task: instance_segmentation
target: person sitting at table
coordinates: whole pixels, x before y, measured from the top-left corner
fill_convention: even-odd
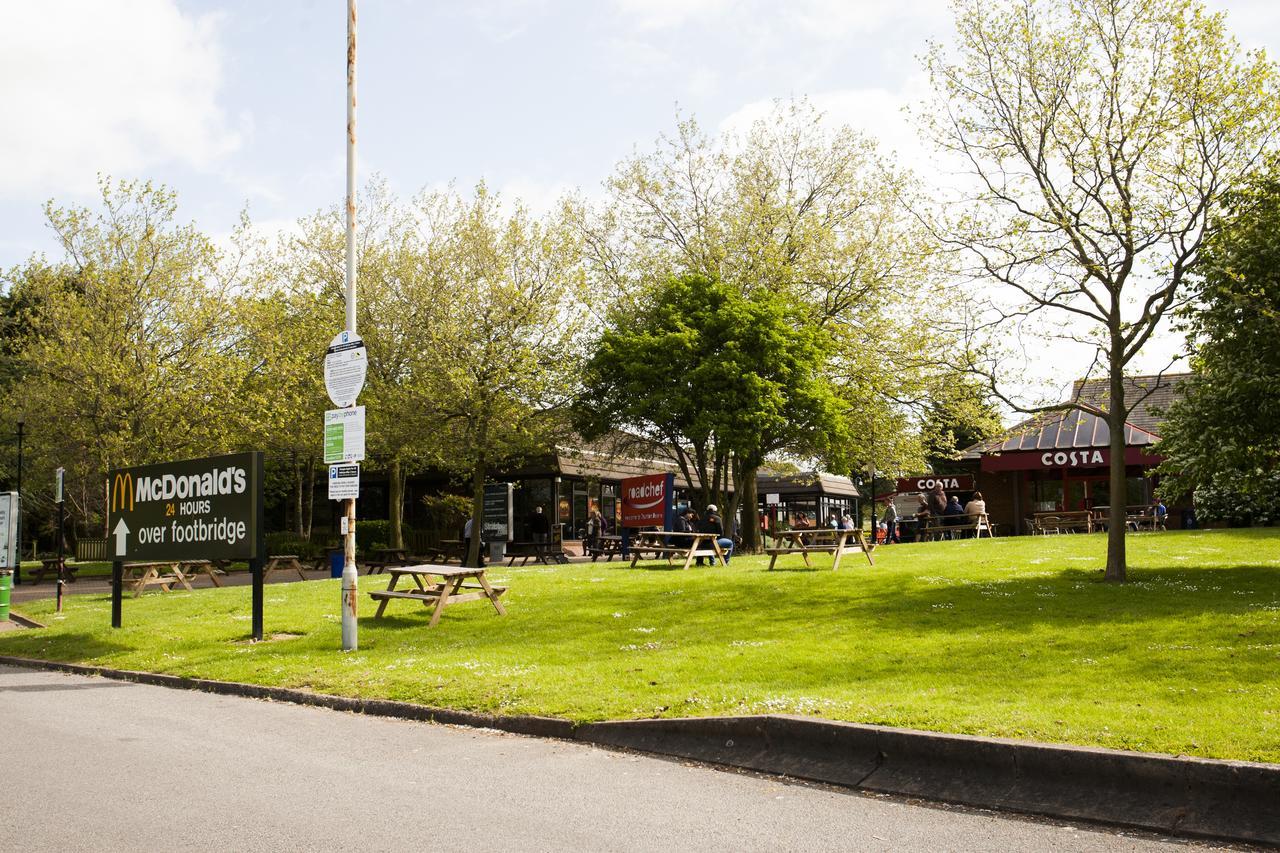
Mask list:
[[[707,509],[707,515],[701,526],[701,532],[715,534],[717,542],[723,553],[726,566],[731,556],[733,548],[733,541],[725,536],[723,524],[718,512],[718,507],[714,504],[708,504]],[[696,564],[702,566],[702,558],[696,558]]]
[[[676,513],[673,518],[672,532],[679,533],[690,533],[696,530],[694,521],[696,514],[691,507],[687,507],[683,512]],[[664,541],[667,546],[683,547],[687,542],[684,537],[665,537]]]
[[[792,525],[792,529],[808,529],[812,527],[812,525],[806,513],[802,512],[798,512]]]
[[[986,513],[986,504],[980,491],[975,491],[970,500],[964,507],[964,513],[968,517],[968,521],[975,524],[974,530],[965,533],[966,538],[977,533],[976,524],[979,520],[979,516]]]
[[[830,515],[827,525],[828,528],[833,529],[840,529],[840,519],[837,512],[833,511]]]
[[[961,525],[964,521],[963,517],[965,513],[964,508],[959,504],[958,496],[952,495],[943,514],[944,517],[943,522],[947,527],[955,527]],[[954,539],[957,531],[948,530],[947,533],[947,539]]]
[[[550,520],[545,514],[542,506],[538,505],[529,518],[529,525],[532,541],[541,544],[548,544],[551,540],[551,527]]]
[[[849,531],[853,530],[855,526],[854,520],[847,510],[841,517],[840,520],[839,529]]]

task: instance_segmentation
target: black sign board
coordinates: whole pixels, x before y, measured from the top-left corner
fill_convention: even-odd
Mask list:
[[[513,517],[512,512],[512,499],[513,485],[509,483],[485,484],[482,521],[483,540],[487,542],[506,542],[512,540]]]
[[[259,560],[263,492],[263,455],[260,451],[113,470],[109,475],[109,547],[117,561],[191,560],[202,559]]]

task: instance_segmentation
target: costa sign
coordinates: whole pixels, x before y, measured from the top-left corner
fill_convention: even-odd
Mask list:
[[[981,461],[981,470],[985,472],[1027,470],[1090,468],[1106,467],[1111,462],[1109,449],[1095,448],[1081,448],[1060,450],[1009,451],[997,454],[983,454]],[[1124,456],[1126,466],[1138,466],[1153,467],[1163,461],[1164,457],[1145,453],[1145,447],[1127,447]]]
[[[656,474],[623,479],[621,483],[621,496],[622,526],[629,527],[665,526],[668,520],[668,514],[673,494],[673,482],[674,478],[672,474]]]
[[[944,490],[966,491],[974,489],[974,478],[970,475],[924,475],[897,479],[897,492],[924,492],[931,491],[939,485]]]
[[[1043,467],[1096,467],[1106,464],[1102,449],[1088,450],[1056,451],[1042,453],[1040,459]]]

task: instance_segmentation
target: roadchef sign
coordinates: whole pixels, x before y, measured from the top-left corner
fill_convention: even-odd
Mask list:
[[[621,483],[622,511],[622,526],[629,527],[662,526],[666,521],[666,510],[672,496],[671,491],[673,476],[669,474],[656,474],[623,479]]]

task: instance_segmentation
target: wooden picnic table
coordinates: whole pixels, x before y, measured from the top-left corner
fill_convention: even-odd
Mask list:
[[[370,592],[371,598],[380,602],[374,618],[381,618],[390,599],[404,599],[417,600],[432,608],[429,627],[436,627],[445,606],[488,598],[500,616],[507,613],[498,598],[506,591],[506,587],[492,587],[486,578],[484,568],[422,564],[412,566],[387,568],[391,581],[386,589]],[[395,589],[403,576],[414,580],[415,588],[401,590]]]
[[[613,556],[621,554],[622,537],[618,535],[601,534],[589,545],[584,544],[584,555],[590,556],[593,563],[601,556],[606,556],[606,561],[611,562]]]
[[[544,564],[561,563],[567,563],[568,559],[559,543],[555,542],[514,541],[507,544],[505,553],[508,560],[508,566],[513,566],[516,559],[522,559],[521,565],[527,565],[530,560],[536,560]]]
[[[365,565],[368,570],[367,574],[375,574],[381,572],[390,567],[414,565],[418,562],[417,558],[411,558],[407,548],[388,548],[373,549],[369,552],[373,555],[373,559],[365,561]]]
[[[1044,511],[1032,513],[1032,534],[1041,534],[1083,531],[1087,533],[1094,533],[1094,518],[1091,510],[1072,510],[1068,511]]]
[[[129,562],[124,564],[123,569],[132,584],[135,599],[149,586],[158,586],[165,592],[170,592],[174,584],[180,584],[189,591],[193,589],[184,570],[189,564],[206,561],[165,560],[167,561]]]
[[[800,553],[807,567],[813,567],[808,555],[813,552],[833,553],[833,571],[838,569],[841,559],[847,548],[858,548],[866,557],[870,565],[875,566],[872,555],[875,545],[867,542],[861,529],[850,530],[829,528],[803,528],[773,532],[774,541],[786,543],[765,549],[771,557],[768,569],[772,571],[779,556],[785,554]],[[849,545],[850,537],[854,542]]]
[[[269,579],[273,572],[282,571],[295,571],[301,580],[307,580],[303,566],[298,555],[274,555],[268,557],[263,570],[263,583]]]
[[[643,531],[636,534],[635,543],[629,547],[632,552],[631,568],[635,567],[639,560],[642,552],[652,552],[657,557],[665,556],[670,566],[674,557],[684,556],[683,569],[688,569],[695,558],[708,557],[714,565],[717,558],[722,565],[728,564],[718,541],[720,535],[715,533],[659,531]]]
[[[984,513],[966,513],[936,516],[930,516],[928,524],[918,525],[919,519],[912,519],[918,523],[915,532],[918,541],[925,541],[925,536],[931,539],[956,538],[952,534],[972,532],[975,538],[980,538],[985,530],[987,538],[993,538],[995,526],[990,522],[988,514]]]
[[[68,582],[74,582],[76,573],[80,567],[67,564],[65,558],[54,557],[41,558],[41,567],[37,569],[31,569],[31,584],[37,584],[47,574],[52,574],[55,581],[59,576],[59,569],[62,568],[61,576]]]
[[[438,544],[427,547],[421,555],[422,561],[432,564],[442,564],[455,560],[461,564],[465,559],[465,541],[460,539],[442,539]]]

